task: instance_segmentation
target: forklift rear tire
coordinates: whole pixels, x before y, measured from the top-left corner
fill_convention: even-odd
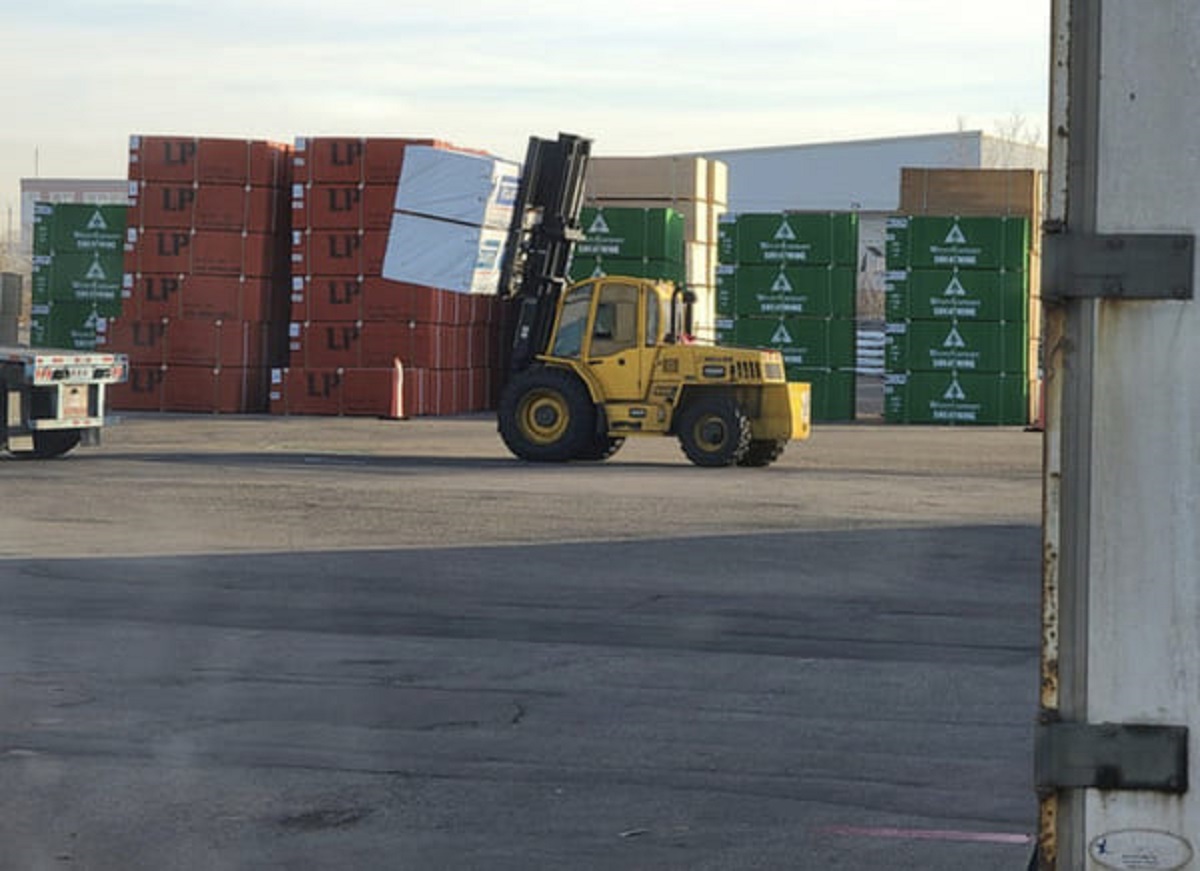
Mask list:
[[[786,446],[786,440],[752,440],[744,456],[738,461],[738,465],[746,467],[764,467],[769,465],[781,456]]]
[[[59,457],[69,452],[81,442],[82,434],[79,430],[67,429],[69,430],[43,430],[35,431],[33,435],[34,447],[33,451],[9,451],[13,456],[20,459],[49,459]]]
[[[595,430],[596,409],[585,386],[573,373],[557,368],[537,367],[517,374],[505,387],[500,398],[498,412],[499,431],[506,445],[513,454],[522,459],[535,462],[563,462],[582,456],[591,448]]]
[[[683,451],[694,464],[705,467],[722,467],[737,464],[746,454],[751,444],[751,423],[736,401],[725,397],[700,397],[693,400],[682,412],[677,429],[678,437]]]

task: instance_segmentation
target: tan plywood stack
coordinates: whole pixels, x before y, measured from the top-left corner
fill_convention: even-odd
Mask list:
[[[696,330],[702,338],[715,339],[715,315],[718,220],[728,209],[728,171],[725,163],[700,157],[663,156],[659,157],[594,157],[590,160],[585,183],[585,206],[601,207],[671,208],[684,215],[686,284],[696,294]]]
[[[933,215],[956,214],[963,216],[1013,217],[1018,216],[1029,218],[1033,227],[1039,227],[1042,213],[1043,183],[1042,172],[1030,169],[1003,170],[902,168],[899,212],[911,215]],[[1035,233],[1032,248],[1040,250],[1039,239]]]
[[[906,167],[901,170],[900,213],[907,215],[945,215],[1029,218],[1031,232],[1028,274],[1029,386],[1029,417],[1032,422],[1039,420],[1041,403],[1041,379],[1042,305],[1040,291],[1041,263],[1041,229],[1044,193],[1044,173],[1031,169],[939,169]]]

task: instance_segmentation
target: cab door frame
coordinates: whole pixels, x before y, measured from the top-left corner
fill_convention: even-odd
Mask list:
[[[642,402],[645,398],[652,367],[652,355],[645,354],[645,333],[647,320],[645,310],[647,294],[638,279],[598,278],[599,290],[593,297],[588,331],[585,341],[583,358],[594,380],[601,385],[604,401],[612,403]],[[613,299],[617,291],[622,298]]]

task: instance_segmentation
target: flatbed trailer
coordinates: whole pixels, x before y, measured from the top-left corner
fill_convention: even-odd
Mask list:
[[[124,354],[0,345],[0,448],[17,457],[45,459],[63,455],[82,442],[95,443],[104,424],[106,386],[128,380],[129,360]]]

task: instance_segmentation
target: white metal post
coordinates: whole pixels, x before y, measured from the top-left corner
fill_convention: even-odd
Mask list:
[[[1110,745],[1074,741],[1060,745],[1077,752],[1052,754],[1051,776],[1063,776],[1064,760],[1092,765],[1096,784],[1043,791],[1039,857],[1043,869],[1200,869],[1194,849],[1200,834],[1200,780],[1195,771],[1195,737],[1200,729],[1200,301],[1189,299],[1165,272],[1137,267],[1121,281],[1097,281],[1089,296],[1067,281],[1046,291],[1067,296],[1047,309],[1042,702],[1044,719],[1092,727],[1113,723],[1111,734],[1095,729],[1090,737],[1142,735],[1146,728],[1186,727],[1182,768],[1190,788],[1146,765],[1146,757],[1125,749],[1106,758]],[[1158,234],[1194,237],[1200,229],[1200,11],[1197,0],[1053,0],[1050,221],[1072,237]],[[1151,783],[1131,787],[1122,780],[1141,776]],[[1150,757],[1167,745],[1153,735]]]

